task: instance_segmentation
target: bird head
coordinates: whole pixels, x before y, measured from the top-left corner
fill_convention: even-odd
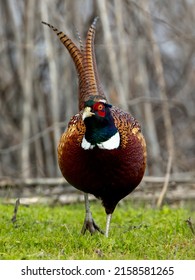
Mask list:
[[[109,119],[111,115],[110,110],[110,108],[113,106],[105,102],[107,101],[101,98],[93,97],[92,98],[85,102],[85,106],[82,117],[83,121],[86,122],[86,118],[92,117],[93,115],[93,120],[100,121],[104,121]]]
[[[83,138],[82,147],[85,149],[92,149],[96,146],[102,149],[113,149],[118,148],[120,142],[120,138],[119,133],[115,125],[114,120],[112,116],[110,108],[113,106],[109,104],[105,100],[101,98],[94,97],[85,102],[85,109],[84,107],[82,118],[86,126],[86,130],[85,134]]]

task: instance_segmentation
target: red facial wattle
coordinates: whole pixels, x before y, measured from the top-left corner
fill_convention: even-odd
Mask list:
[[[93,111],[96,112],[97,112],[98,116],[103,117],[105,117],[106,112],[105,109],[105,105],[103,103],[99,102],[98,102],[94,104],[93,107]]]

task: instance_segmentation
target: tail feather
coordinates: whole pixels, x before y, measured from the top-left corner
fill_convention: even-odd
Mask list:
[[[92,95],[98,95],[105,99],[107,99],[106,98],[102,89],[97,69],[94,47],[94,41],[95,35],[96,25],[98,18],[99,17],[96,17],[90,27],[87,34],[85,49],[83,62],[84,66],[85,76],[87,80],[88,83],[87,88],[88,86],[87,91]]]
[[[91,95],[92,96],[99,96],[106,100],[99,78],[97,68],[94,49],[94,42],[96,25],[98,18],[97,16],[93,22],[88,31],[86,40],[85,47],[81,46],[81,51],[67,35],[60,31],[52,25],[43,21],[41,22],[48,26],[56,33],[60,40],[69,52],[74,62],[79,78],[79,110],[83,110],[85,101],[89,99]],[[81,43],[81,38],[80,41]]]
[[[61,31],[60,31],[52,25],[43,21],[42,22],[42,23],[50,27],[57,35],[64,46],[66,47],[70,54],[75,64],[78,74],[81,74],[82,70],[83,72],[82,65],[82,54],[80,50],[78,48],[72,41],[68,36]]]

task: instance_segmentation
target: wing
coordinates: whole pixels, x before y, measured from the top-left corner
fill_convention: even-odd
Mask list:
[[[145,140],[141,132],[141,127],[137,120],[130,115],[129,113],[125,112],[118,108],[114,106],[111,109],[112,115],[114,119],[115,125],[117,128],[120,134],[121,140],[121,145],[124,149],[129,141],[130,136],[134,135],[135,136],[136,136],[138,140],[141,144],[143,147],[144,152],[146,158],[146,145]]]

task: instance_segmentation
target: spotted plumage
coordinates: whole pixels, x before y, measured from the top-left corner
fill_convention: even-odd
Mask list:
[[[95,29],[97,18],[96,18],[89,29],[87,36],[85,45],[80,50],[69,38],[68,36],[58,30],[50,24],[45,23],[56,32],[58,36],[69,52],[75,64],[78,73],[79,83],[79,113],[72,117],[65,132],[62,134],[58,148],[58,158],[59,166],[63,175],[71,185],[85,193],[85,199],[86,215],[82,231],[84,234],[87,229],[92,233],[97,230],[102,232],[93,219],[89,207],[88,192],[101,199],[107,215],[106,236],[108,236],[109,227],[112,214],[118,202],[134,190],[140,182],[144,174],[146,163],[146,145],[139,123],[128,113],[108,103],[101,86],[97,70],[94,52],[94,45]]]

